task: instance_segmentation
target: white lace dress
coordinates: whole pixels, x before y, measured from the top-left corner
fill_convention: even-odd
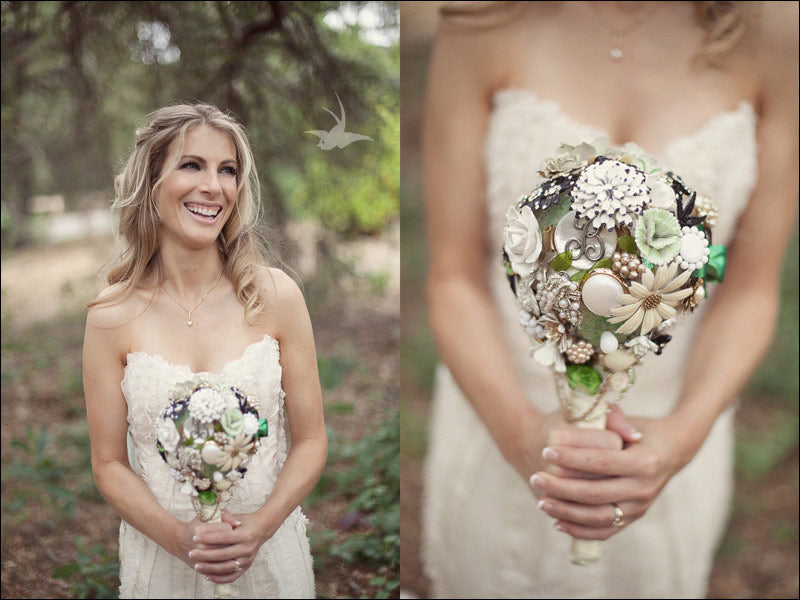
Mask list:
[[[437,370],[425,480],[423,553],[434,596],[461,598],[703,598],[714,552],[726,525],[732,484],[732,409],[722,415],[694,460],[668,483],[643,519],[604,542],[602,560],[589,567],[573,566],[568,559],[569,537],[553,528],[554,520],[538,508],[530,488],[504,459],[445,367]],[[499,258],[505,212],[520,196],[531,191],[541,180],[537,172],[543,159],[553,155],[561,143],[575,144],[608,135],[597,128],[574,122],[555,102],[544,100],[527,90],[506,90],[496,93],[485,146],[491,289],[503,317],[504,331],[514,351],[515,362],[530,401],[545,412],[558,408],[551,373],[535,364],[529,355],[529,341],[518,324],[518,311]],[[741,210],[745,207],[757,177],[756,117],[751,105],[743,101],[735,109],[716,115],[695,132],[673,139],[662,150],[644,148],[665,168],[679,174],[690,187],[718,202],[719,214],[713,242],[728,244]],[[695,329],[704,317],[702,308],[687,316],[671,330],[673,338],[661,356],[650,356],[637,370],[637,380],[622,405],[630,415],[655,416],[669,414],[680,392],[685,361]]]
[[[284,393],[281,387],[281,371],[278,342],[266,335],[262,340],[249,346],[241,357],[226,364],[219,375],[204,373],[241,389],[256,403],[261,417],[268,419],[269,435],[261,440],[261,446],[250,465],[244,478],[233,486],[231,499],[227,506],[231,513],[250,513],[261,507],[271,492],[286,458],[287,442],[284,419]],[[166,405],[171,387],[195,375],[188,366],[173,365],[158,355],[136,352],[128,355],[122,385],[128,408],[129,439],[135,449],[132,465],[153,492],[158,502],[176,518],[187,522],[196,517],[189,496],[180,492],[180,485],[170,476],[169,468],[156,450],[156,421]],[[312,565],[306,529],[306,518],[298,506],[274,534],[260,549],[253,564],[234,584],[234,598],[315,598]],[[122,520],[120,528],[120,598],[213,598],[213,583]]]

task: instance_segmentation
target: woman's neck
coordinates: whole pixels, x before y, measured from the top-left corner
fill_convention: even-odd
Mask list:
[[[198,299],[208,292],[219,280],[224,268],[224,263],[221,255],[216,245],[200,250],[191,250],[184,248],[175,248],[168,245],[159,249],[159,259],[161,264],[162,278],[160,285],[166,285],[174,296],[189,301]]]

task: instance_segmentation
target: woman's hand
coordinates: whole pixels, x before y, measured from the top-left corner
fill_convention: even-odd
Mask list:
[[[219,523],[204,523],[196,516],[192,521],[180,524],[179,534],[174,546],[170,552],[194,569],[197,562],[191,555],[192,551],[206,547],[202,544],[198,544],[195,538],[202,533],[219,532],[230,532],[233,527],[231,522],[223,518],[223,522]],[[223,517],[227,512],[223,511]]]
[[[223,509],[222,523],[206,523],[199,526],[194,537],[195,548],[188,553],[193,568],[215,583],[229,583],[234,581],[252,565],[258,551],[263,544],[275,531],[265,531],[263,523],[255,514],[246,514],[232,515]]]
[[[519,414],[515,420],[518,424],[514,433],[502,440],[498,438],[497,442],[505,458],[525,480],[532,484],[536,473],[544,470],[562,477],[585,478],[598,478],[597,474],[579,469],[571,469],[553,466],[545,457],[545,449],[566,446],[598,449],[621,450],[626,439],[614,430],[582,429],[566,423],[560,411],[542,414],[531,407],[527,414]]]
[[[579,447],[568,439],[558,439],[542,453],[549,466],[543,471],[537,472],[531,480],[534,492],[540,498],[539,507],[556,520],[555,527],[577,538],[603,540],[619,532],[624,526],[642,517],[668,481],[685,464],[679,457],[678,431],[669,418],[659,419],[626,419],[618,408],[614,407],[609,415],[608,423],[609,431],[617,431],[627,444],[616,448],[600,447]],[[615,506],[622,511],[622,518],[614,525],[618,513]],[[589,473],[590,477],[575,476],[575,473]],[[631,433],[641,430],[642,436]]]

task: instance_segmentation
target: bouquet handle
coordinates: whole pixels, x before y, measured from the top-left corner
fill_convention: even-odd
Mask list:
[[[574,564],[585,566],[592,564],[598,561],[602,555],[601,542],[597,540],[589,540],[572,538],[570,549],[571,560]],[[601,409],[601,415],[594,419],[589,421],[585,420],[574,423],[577,427],[592,429],[604,429],[606,426],[606,405],[605,401],[601,399],[597,409]]]
[[[556,383],[559,397],[566,420],[572,424],[582,428],[593,429],[605,429],[608,405],[603,392],[593,395],[586,394],[579,390],[570,388],[565,378],[558,378]],[[589,540],[572,538],[570,549],[571,560],[575,565],[587,566],[597,562],[602,556],[601,542],[597,540]]]
[[[200,517],[203,522],[214,523],[222,522],[222,508],[219,503],[209,504],[202,504],[198,503],[194,505]],[[214,583],[213,598],[232,599],[233,587],[230,583],[221,583],[223,584]]]

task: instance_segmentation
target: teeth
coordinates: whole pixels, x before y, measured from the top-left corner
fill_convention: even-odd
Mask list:
[[[200,215],[212,217],[216,216],[220,209],[216,208],[208,208],[192,207],[186,206],[189,211]]]

